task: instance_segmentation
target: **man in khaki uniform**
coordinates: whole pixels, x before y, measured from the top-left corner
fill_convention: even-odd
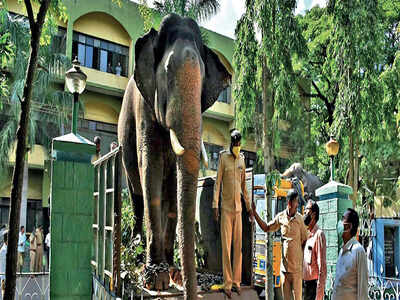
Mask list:
[[[30,240],[30,272],[40,272],[42,271],[43,251],[43,237],[42,226],[39,226],[36,230],[36,231],[31,233]]]
[[[221,218],[221,230],[222,256],[224,283],[224,291],[230,299],[232,289],[240,295],[240,291],[242,263],[242,216],[241,193],[243,193],[247,210],[251,215],[251,203],[247,192],[245,180],[245,166],[244,157],[240,150],[240,144],[241,136],[238,130],[231,131],[231,141],[230,150],[225,150],[220,152],[217,176],[214,188],[214,198],[213,202],[214,216],[217,223],[219,218],[218,204],[221,186],[222,183]],[[231,247],[233,237],[233,277],[232,274]]]
[[[284,300],[302,300],[302,283],[303,275],[302,271],[303,261],[303,248],[307,239],[308,235],[302,216],[297,212],[298,202],[298,195],[296,191],[290,190],[287,195],[287,209],[277,214],[273,220],[267,224],[260,218],[256,211],[254,202],[252,203],[253,213],[255,216],[257,222],[264,232],[274,232],[281,229],[282,254],[281,265],[281,287]]]

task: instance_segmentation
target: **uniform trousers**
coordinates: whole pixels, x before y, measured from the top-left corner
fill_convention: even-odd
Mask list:
[[[292,273],[288,272],[281,272],[281,288],[284,300],[300,300],[302,299],[302,295],[303,273],[301,272]]]
[[[36,254],[36,250],[32,249],[30,249],[30,272],[35,272],[35,266]]]
[[[23,252],[19,252],[18,250],[17,265],[17,272],[20,272],[21,273],[23,268],[24,260],[25,253]]]
[[[36,249],[35,264],[35,272],[42,272],[43,262],[43,247],[41,244],[39,247],[38,245]]]
[[[240,287],[242,266],[242,216],[241,211],[237,212],[228,212],[222,209],[221,218],[221,233],[222,255],[223,272],[224,282],[224,290],[230,290],[233,286]],[[233,273],[232,270],[231,248],[233,243]]]
[[[317,280],[305,280],[303,283],[304,287],[304,291],[303,300],[315,300],[316,298],[317,284]]]

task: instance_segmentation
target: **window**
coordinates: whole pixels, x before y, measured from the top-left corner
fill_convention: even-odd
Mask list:
[[[67,33],[65,28],[59,27],[58,30],[57,34],[54,36],[53,37],[51,46],[54,53],[60,53],[65,54],[66,52],[66,33]]]
[[[43,223],[43,219],[42,204],[41,200],[35,200],[27,199],[27,209],[26,224],[25,228],[26,232],[31,232],[38,225]],[[0,226],[4,225],[8,225],[9,211],[10,199],[6,197],[5,198],[1,198],[0,203]]]
[[[244,150],[242,151],[245,157],[245,162],[246,168],[250,168],[255,167],[255,165],[257,161],[257,157],[256,153],[248,151],[244,151]]]
[[[396,277],[396,273],[395,268],[396,264],[395,259],[395,244],[396,230],[398,230],[398,228],[392,227],[386,227],[385,225],[384,230],[384,243],[385,265],[385,277]]]
[[[81,64],[86,67],[96,69],[105,72],[127,77],[128,73],[129,55],[129,48],[125,46],[92,37],[78,32],[74,32],[73,39],[72,56],[77,57]]]
[[[231,87],[229,86],[221,92],[217,100],[217,101],[225,103],[230,104],[231,100]]]
[[[223,147],[221,146],[212,144],[204,143],[206,150],[206,151],[209,156],[209,168],[212,170],[217,170],[218,166],[219,154],[219,152],[223,150]]]

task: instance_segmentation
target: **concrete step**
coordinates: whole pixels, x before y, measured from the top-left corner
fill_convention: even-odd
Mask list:
[[[172,289],[160,292],[143,289],[143,298],[150,299],[162,299],[175,300],[179,300],[183,299],[183,292],[175,289]],[[241,289],[241,293],[240,297],[236,292],[232,292],[232,300],[259,300],[256,290],[254,288],[247,286],[243,286]],[[215,291],[210,291],[206,292],[202,291],[198,291],[198,299],[205,300],[230,300],[223,292]]]

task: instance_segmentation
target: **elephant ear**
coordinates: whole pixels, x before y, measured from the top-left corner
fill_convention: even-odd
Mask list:
[[[204,55],[203,60],[205,68],[205,76],[203,84],[202,93],[201,104],[202,112],[206,111],[210,107],[214,104],[218,97],[221,92],[230,85],[231,81],[231,76],[222,63],[216,53],[215,53],[206,46],[204,46]]]
[[[152,108],[154,107],[155,87],[155,76],[154,67],[155,61],[154,52],[156,40],[158,36],[158,33],[153,27],[147,34],[137,40],[135,46],[135,62],[134,77],[137,87],[145,100]]]

